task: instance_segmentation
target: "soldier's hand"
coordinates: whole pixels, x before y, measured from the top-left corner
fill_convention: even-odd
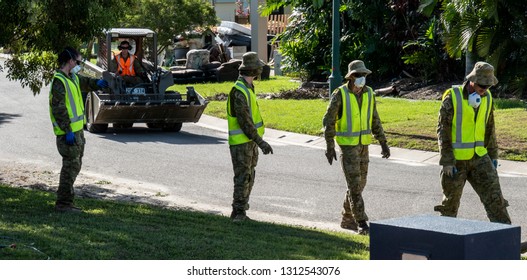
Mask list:
[[[102,79],[98,79],[100,80],[97,80],[96,84],[101,88],[108,88],[109,86],[108,82]]]
[[[325,154],[329,164],[332,165],[333,160],[337,161],[336,153],[334,148],[330,148],[328,147]]]
[[[257,145],[260,147],[261,151],[262,149],[263,154],[269,154],[269,153],[273,154],[273,150],[271,146],[265,141],[263,141]]]
[[[384,158],[388,159],[390,156],[391,155],[390,150],[387,144],[387,142],[382,142],[381,144],[382,152],[381,150],[382,158]]]
[[[75,137],[74,133],[70,131],[71,132],[67,132],[65,136],[65,141],[67,145],[74,145],[75,143]]]
[[[457,172],[457,170],[455,166],[448,165],[444,165],[446,166],[443,166],[442,171],[444,174],[450,177],[453,177]]]

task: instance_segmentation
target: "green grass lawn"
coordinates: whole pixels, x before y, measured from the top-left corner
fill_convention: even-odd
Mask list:
[[[436,131],[440,101],[416,100],[377,97],[377,108],[382,120],[389,144],[396,147],[438,152],[437,136]],[[266,127],[293,132],[322,136],[322,119],[328,104],[328,100],[305,100],[259,99],[259,103]],[[519,161],[527,161],[527,130],[523,127],[527,120],[527,111],[522,101],[495,99],[495,107],[496,129],[500,151],[500,158]],[[257,93],[277,92],[298,87],[298,83],[283,77],[279,77],[275,80],[256,82],[255,86]],[[217,93],[229,93],[232,83],[215,84],[195,85],[199,92],[206,96],[211,96]],[[225,107],[225,101],[211,101],[204,113],[221,118],[226,118]]]
[[[368,237],[347,233],[341,233],[253,221],[237,224],[232,223],[228,217],[178,209],[167,209],[135,203],[121,203],[103,200],[87,199],[77,199],[77,204],[86,211],[81,214],[55,213],[53,209],[55,194],[42,191],[27,190],[0,185],[0,196],[3,200],[0,204],[0,259],[8,260],[27,259],[51,259],[108,260],[112,259],[129,260],[133,259],[158,260],[232,260],[236,259],[253,260],[324,260],[369,259],[369,241]],[[16,243],[16,249],[1,246]]]

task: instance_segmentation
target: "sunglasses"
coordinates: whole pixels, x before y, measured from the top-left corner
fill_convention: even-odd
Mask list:
[[[356,78],[360,77],[364,77],[368,74],[362,73],[355,73],[351,75]]]
[[[486,85],[474,84],[480,88],[485,90],[491,87],[490,85]]]
[[[79,65],[81,65],[82,61],[80,60],[76,60],[76,64]]]

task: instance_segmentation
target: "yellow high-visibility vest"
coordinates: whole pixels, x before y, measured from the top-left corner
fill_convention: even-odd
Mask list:
[[[262,137],[265,129],[264,124],[262,118],[260,114],[259,107],[256,99],[256,95],[253,90],[246,87],[242,81],[237,81],[234,86],[238,90],[242,92],[245,96],[249,107],[249,111],[252,117],[253,122],[257,130],[259,136]],[[229,134],[228,139],[229,145],[237,145],[253,141],[245,135],[240,126],[236,117],[232,116],[231,102],[230,100],[231,98],[230,93],[227,100],[227,114]]]
[[[468,160],[472,158],[475,153],[480,156],[487,154],[487,150],[484,145],[486,126],[492,107],[492,97],[490,91],[487,90],[486,96],[481,97],[481,102],[479,106],[477,116],[473,107],[469,105],[468,100],[463,98],[461,87],[454,87],[443,94],[443,99],[451,93],[454,112],[452,124],[452,146],[456,160]]]
[[[351,94],[346,84],[339,88],[342,98],[342,113],[341,118],[336,120],[336,140],[339,145],[358,145],[359,143],[363,145],[369,145],[372,141],[371,130],[374,100],[373,90],[367,86],[367,91],[362,94],[362,105],[360,109],[356,98],[351,98]]]
[[[61,73],[58,72],[54,74],[54,79],[60,80],[63,84],[66,91],[65,96],[65,103],[71,123],[70,122],[71,131],[74,132],[82,130],[85,123],[84,106],[80,88],[79,79],[75,74],[71,73],[72,79],[68,78]],[[52,112],[51,104],[52,98],[52,94],[50,89],[49,101],[50,103],[50,115],[55,135],[62,135],[67,134],[58,125]]]

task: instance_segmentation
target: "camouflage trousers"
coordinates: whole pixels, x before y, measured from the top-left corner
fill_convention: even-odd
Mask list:
[[[491,222],[495,222],[511,224],[511,220],[507,211],[508,202],[503,197],[500,186],[498,174],[489,156],[486,155],[482,157],[476,156],[473,159],[464,161],[457,161],[456,165],[457,173],[452,177],[447,176],[441,172],[441,183],[443,191],[443,197],[442,204],[434,207],[434,210],[440,212],[442,216],[456,217],[460,205],[460,201],[465,183],[468,181],[478,195],[485,208],[488,217]]]
[[[355,221],[367,221],[368,217],[365,212],[365,208],[362,193],[366,185],[369,161],[369,154],[368,145],[362,145],[360,144],[356,146],[340,146],[341,151],[340,160],[342,169],[346,179],[348,189],[345,196],[342,214],[348,217],[353,217]]]
[[[245,211],[249,209],[249,198],[254,184],[255,176],[255,169],[258,159],[258,145],[252,141],[250,142],[238,145],[231,145],[230,150],[234,173],[234,186],[233,201],[232,205],[233,209],[233,213],[241,214],[245,214]]]
[[[82,129],[75,133],[75,145],[70,145],[66,144],[66,139],[65,135],[57,136],[56,139],[57,148],[62,158],[62,166],[60,174],[59,186],[58,187],[56,204],[69,205],[73,205],[74,195],[73,186],[77,176],[81,170],[83,153],[84,153],[85,141]]]

